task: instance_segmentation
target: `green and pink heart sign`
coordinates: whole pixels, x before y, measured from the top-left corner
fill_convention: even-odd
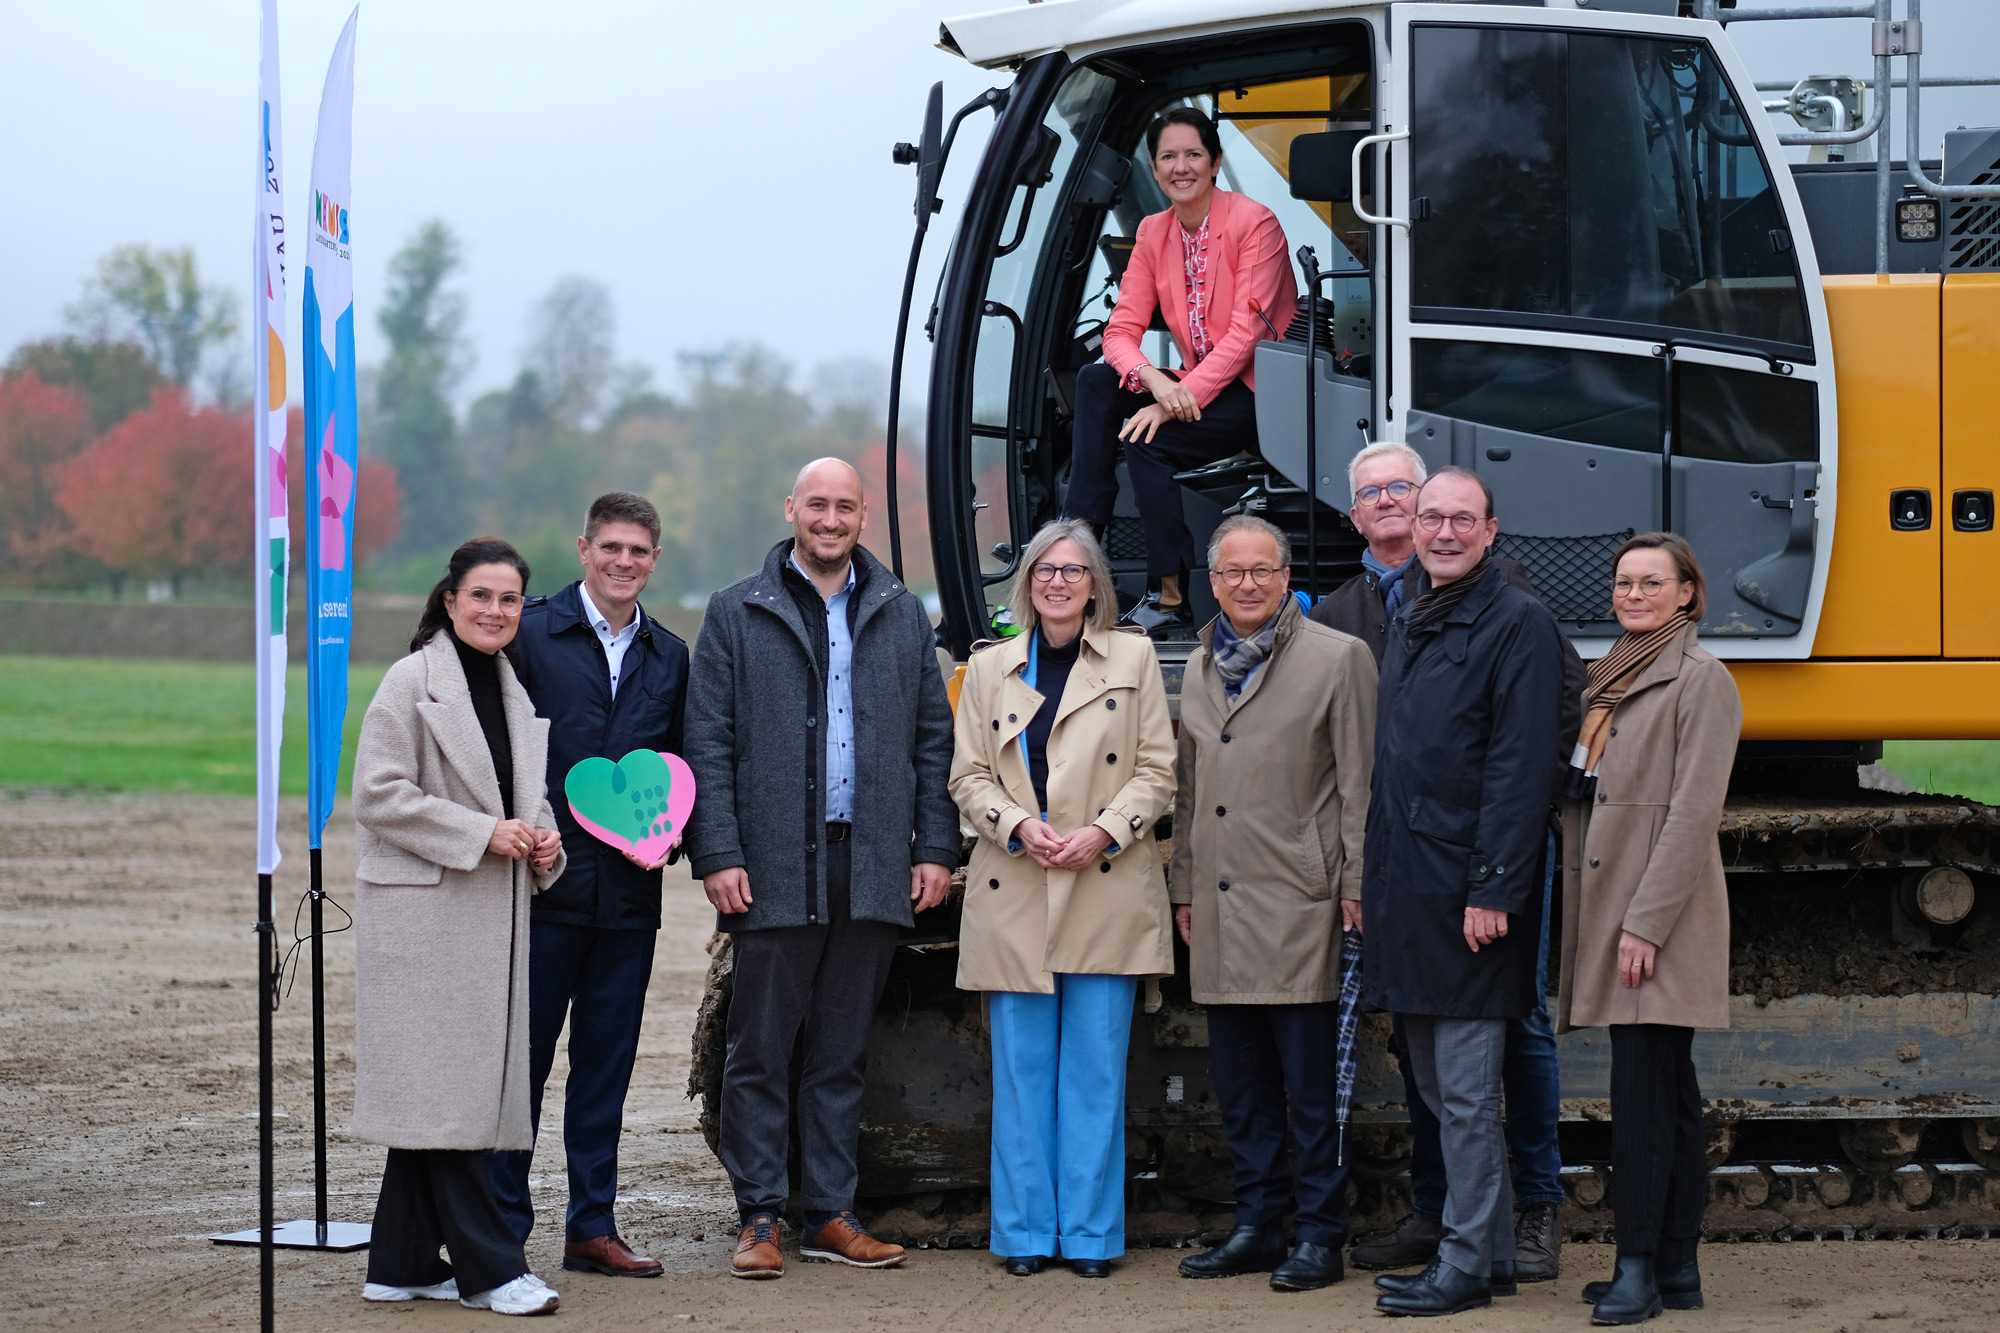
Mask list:
[[[601,841],[628,853],[647,866],[658,865],[681,839],[695,799],[695,779],[684,759],[671,753],[637,749],[616,762],[600,757],[588,758],[573,766],[563,783],[570,810],[582,828]]]

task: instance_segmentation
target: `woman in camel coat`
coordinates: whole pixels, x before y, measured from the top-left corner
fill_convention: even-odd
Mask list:
[[[517,629],[528,567],[506,542],[484,539],[463,544],[429,600],[410,654],[390,668],[364,716],[352,785],[357,852],[356,1094],[352,1133],[390,1149],[376,1214],[366,1300],[461,1299],[469,1305],[523,1315],[553,1309],[557,1296],[529,1273],[521,1245],[501,1217],[487,1178],[489,1151],[533,1146],[528,1087],[528,899],[560,876],[564,857],[545,789],[547,732],[502,651]]]
[[[974,652],[959,697],[950,788],[965,821],[979,836],[967,873],[959,947],[958,986],[988,993],[994,1067],[991,1245],[1013,1274],[1030,1275],[1059,1253],[1080,1276],[1101,1277],[1124,1248],[1124,1096],[1129,1032],[1138,979],[1173,972],[1168,896],[1153,824],[1172,807],[1174,743],[1163,682],[1150,639],[1113,628],[1116,603],[1109,568],[1086,523],[1068,519],[1045,526],[1024,553],[1011,604],[1026,632]]]
[[[1691,1049],[1693,1031],[1728,1027],[1729,908],[1717,833],[1743,717],[1732,675],[1697,641],[1706,588],[1695,553],[1680,536],[1650,532],[1627,541],[1615,564],[1614,607],[1626,634],[1591,670],[1586,719],[1574,762],[1573,788],[1582,798],[1565,810],[1565,884],[1559,1029],[1609,1025],[1613,1050],[1611,1101],[1618,1257],[1615,1278],[1586,1287],[1599,1323],[1637,1323],[1670,1307],[1698,1308],[1702,1302],[1695,1251],[1706,1193],[1706,1138]]]

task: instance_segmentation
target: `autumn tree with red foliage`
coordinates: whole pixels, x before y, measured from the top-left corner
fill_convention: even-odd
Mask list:
[[[394,467],[386,461],[363,455],[357,471],[353,547],[357,569],[375,553],[391,545],[401,528],[403,496]],[[287,469],[289,514],[295,568],[303,570],[306,533],[305,457],[303,449],[305,430],[302,410],[295,408],[288,413],[287,446]]]
[[[0,380],[0,579],[31,581],[52,573],[68,559],[66,525],[54,499],[58,474],[87,447],[93,429],[89,410],[80,397],[66,388],[44,382],[33,369]]]

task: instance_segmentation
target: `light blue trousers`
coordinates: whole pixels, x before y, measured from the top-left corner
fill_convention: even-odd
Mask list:
[[[1125,1253],[1125,1099],[1128,1047],[1138,979],[1130,976],[1056,974],[1054,994],[995,992],[989,1002],[994,1087],[991,1172],[991,1251],[997,1255],[1108,1259]]]

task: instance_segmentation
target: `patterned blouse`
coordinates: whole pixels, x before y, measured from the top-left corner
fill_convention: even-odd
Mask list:
[[[1206,327],[1206,296],[1205,287],[1209,225],[1206,216],[1197,230],[1191,234],[1183,225],[1180,229],[1185,267],[1187,312],[1192,360],[1189,369],[1199,365],[1213,349],[1214,343]],[[1129,391],[1144,392],[1144,386],[1139,376],[1143,363],[1127,374],[1123,387]]]

